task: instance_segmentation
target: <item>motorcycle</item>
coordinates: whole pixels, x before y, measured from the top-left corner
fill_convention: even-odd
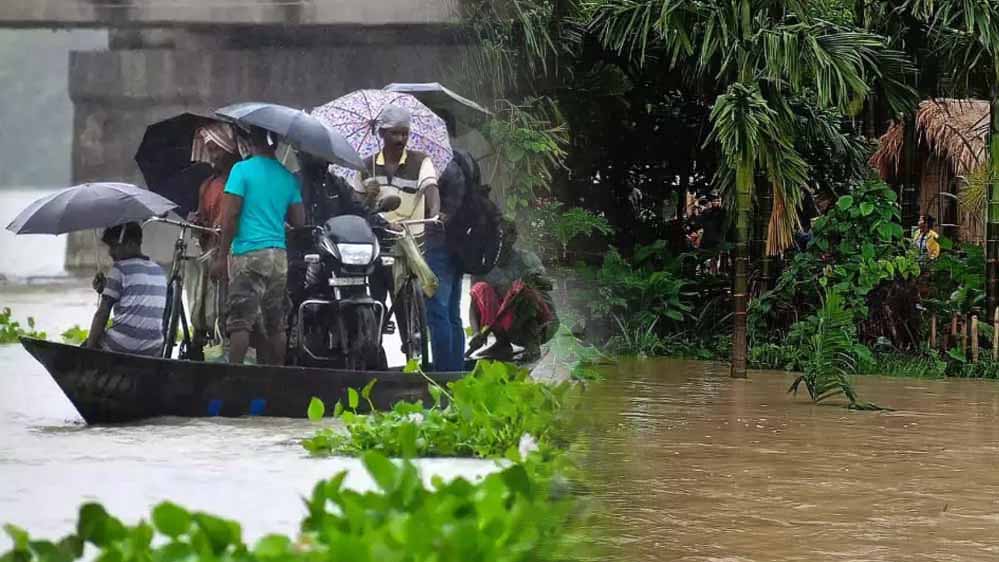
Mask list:
[[[329,218],[321,226],[296,229],[289,238],[289,296],[292,302],[289,330],[289,362],[296,365],[357,370],[380,370],[388,368],[382,346],[382,333],[386,318],[385,305],[371,297],[370,278],[382,260],[379,242],[371,227],[365,219],[351,214]]]

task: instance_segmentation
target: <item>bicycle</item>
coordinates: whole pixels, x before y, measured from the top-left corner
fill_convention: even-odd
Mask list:
[[[405,277],[399,287],[393,287],[392,295],[392,305],[385,317],[390,319],[394,313],[401,326],[400,337],[407,360],[418,359],[424,369],[429,369],[429,331],[426,308],[426,299],[419,276],[412,268],[407,266]],[[391,254],[390,261],[382,260],[385,265],[394,267],[394,259],[406,258],[397,242],[405,238],[411,239],[422,257],[422,247],[409,228],[415,225],[441,224],[438,216],[428,219],[416,219],[391,222],[390,225],[401,227],[401,231],[384,229],[387,244],[383,246],[383,254]]]
[[[180,232],[174,246],[173,258],[168,278],[165,308],[162,327],[164,338],[160,356],[164,358],[171,358],[177,342],[178,328],[183,333],[178,352],[178,359],[203,360],[202,350],[193,348],[191,330],[183,304],[184,263],[198,257],[187,255],[186,233],[190,231],[216,235],[220,233],[219,229],[204,227],[187,222],[166,218],[155,217],[146,221],[145,225],[152,222],[168,224],[179,227]]]

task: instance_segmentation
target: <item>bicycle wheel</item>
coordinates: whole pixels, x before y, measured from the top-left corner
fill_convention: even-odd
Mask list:
[[[429,363],[429,333],[426,312],[425,298],[419,279],[411,278],[407,285],[405,308],[406,310],[407,332],[410,336],[407,348],[407,359],[420,358],[422,367],[426,369]]]
[[[171,358],[176,344],[177,332],[183,305],[182,300],[182,289],[179,279],[174,278],[167,287],[167,304],[163,347],[161,356],[165,358]]]

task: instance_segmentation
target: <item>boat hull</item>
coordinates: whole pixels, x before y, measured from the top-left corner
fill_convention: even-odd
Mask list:
[[[138,356],[84,348],[22,337],[23,347],[43,365],[88,424],[122,423],[160,416],[205,417],[217,416],[232,417],[252,415],[295,418],[305,418],[311,397],[320,398],[330,409],[339,399],[346,407],[348,388],[361,389],[373,379],[377,379],[371,397],[375,409],[387,409],[400,400],[429,402],[431,398],[427,389],[428,382],[420,375],[398,371],[366,372],[312,368],[239,365],[186,361]],[[441,384],[460,379],[465,373],[428,374],[431,379]]]

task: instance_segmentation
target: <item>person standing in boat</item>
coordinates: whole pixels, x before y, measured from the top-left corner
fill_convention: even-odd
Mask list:
[[[400,203],[394,210],[384,213],[384,218],[391,223],[407,220],[420,220],[435,217],[440,213],[440,198],[437,172],[430,157],[422,152],[408,148],[411,125],[411,114],[407,109],[390,103],[384,107],[379,116],[377,125],[382,144],[382,150],[364,160],[364,171],[358,172],[351,180],[356,199],[363,201],[368,208],[377,209],[382,201],[389,198],[398,198]],[[381,267],[371,278],[371,296],[384,304],[390,291],[395,292],[394,268],[398,267],[398,263],[392,267]],[[409,229],[419,242],[423,240],[425,227],[421,225],[414,225]],[[398,326],[403,326],[407,324],[403,307],[397,307],[395,314]],[[430,325],[431,341],[434,342],[434,326]],[[410,270],[415,270],[420,266],[409,264]],[[410,336],[403,331],[402,338]]]
[[[97,276],[94,281],[94,287],[101,295],[100,303],[93,318],[88,338],[84,345],[90,348],[141,355],[159,356],[163,341],[163,318],[166,305],[167,282],[165,274],[160,266],[141,253],[142,229],[138,223],[133,222],[105,229],[101,240],[107,245],[114,264],[107,277]],[[113,311],[112,326],[106,330],[107,322]]]
[[[231,125],[219,122],[199,128],[194,134],[191,161],[210,164],[214,171],[199,187],[198,209],[188,216],[188,220],[196,224],[210,228],[221,228],[223,216],[222,210],[223,192],[232,167],[240,160],[236,139]],[[198,236],[198,243],[202,252],[201,256],[188,262],[188,269],[185,275],[185,290],[191,306],[190,317],[193,330],[192,357],[199,358],[206,343],[215,338],[217,322],[224,326],[224,311],[220,309],[224,299],[224,287],[210,275],[214,256],[220,243],[220,235],[203,234]]]
[[[240,152],[246,159],[236,164],[230,172],[224,192],[223,207],[222,240],[213,268],[213,275],[221,280],[228,277],[227,312],[226,325],[230,340],[229,363],[242,364],[249,346],[251,331],[259,317],[267,340],[266,352],[262,357],[258,348],[258,363],[284,365],[287,340],[287,266],[285,220],[294,228],[305,226],[305,213],[299,180],[277,160],[274,145],[266,131],[253,127],[249,132],[239,131],[237,141]]]

